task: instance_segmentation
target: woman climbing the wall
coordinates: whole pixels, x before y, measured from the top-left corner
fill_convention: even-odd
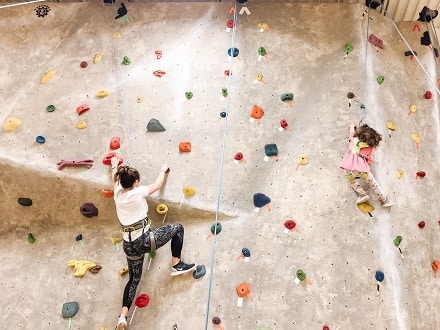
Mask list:
[[[118,217],[123,235],[123,249],[126,255],[129,273],[129,279],[123,294],[122,308],[116,329],[121,330],[127,329],[127,316],[136,294],[136,291],[141,279],[143,267],[144,255],[161,247],[171,240],[171,248],[172,260],[171,275],[178,275],[186,273],[194,269],[196,264],[186,264],[181,259],[181,252],[183,244],[184,234],[184,227],[180,224],[169,224],[150,231],[150,221],[147,216],[148,212],[148,205],[145,198],[160,189],[163,183],[168,166],[163,165],[159,174],[155,182],[147,186],[140,186],[140,175],[137,170],[129,166],[118,166],[119,162],[119,157],[111,157],[112,175],[112,179],[114,183],[114,198]]]
[[[357,193],[358,197],[356,203],[359,204],[367,201],[369,197],[367,193],[359,182],[359,179],[364,180],[371,188],[380,200],[383,207],[390,207],[396,203],[387,198],[373,176],[370,171],[370,166],[373,162],[373,158],[374,150],[378,147],[382,137],[377,131],[365,124],[357,128],[354,123],[351,123],[349,131],[349,149],[339,167],[345,170],[345,174],[350,184],[350,187]]]

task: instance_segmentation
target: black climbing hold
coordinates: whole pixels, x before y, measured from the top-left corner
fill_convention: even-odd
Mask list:
[[[84,203],[80,208],[80,212],[86,217],[90,218],[94,216],[98,216],[98,210],[94,204],[92,203]]]
[[[433,10],[429,8],[426,6],[424,6],[422,10],[419,14],[419,16],[418,21],[425,22],[430,22],[430,21],[438,16],[438,10]]]
[[[267,196],[265,194],[259,193],[255,193],[253,196],[253,198],[254,206],[259,208],[264,206],[270,203],[271,201],[271,199]]]
[[[426,31],[423,34],[422,38],[421,36],[421,45],[427,46],[431,45],[431,41],[430,36],[428,31]]]
[[[78,241],[82,241],[82,237],[83,239],[82,234],[80,234],[76,236],[75,240]]]
[[[51,10],[49,6],[45,5],[40,5],[35,8],[36,14],[36,16],[40,17],[44,17],[44,16],[48,15],[49,11]]]
[[[31,206],[32,204],[32,200],[30,198],[26,198],[20,197],[22,198],[18,198],[18,203],[23,206]]]
[[[417,52],[413,51],[405,51],[404,54],[405,56],[409,56],[413,55],[417,56]]]
[[[229,56],[236,57],[239,55],[239,51],[237,47],[236,49],[235,47],[233,48],[229,48],[227,52]]]
[[[226,112],[220,112],[220,117],[224,118],[228,115],[227,114]]]
[[[366,0],[366,6],[368,6],[370,8],[375,9],[381,5],[383,1],[384,0]]]
[[[150,120],[147,125],[147,131],[157,132],[161,132],[166,130],[165,129],[161,123],[160,124],[159,120],[153,118],[153,119]]]
[[[127,11],[126,7],[124,3],[121,3],[120,8],[119,6],[117,13],[118,11],[118,15],[114,18],[117,19],[118,19],[128,14],[128,9]]]
[[[65,318],[70,318],[74,316],[78,312],[79,308],[79,306],[77,302],[66,302],[68,303],[64,303],[62,309],[62,317]]]
[[[206,269],[204,265],[197,265],[197,266],[194,272],[193,273],[193,277],[196,279],[198,279],[202,277],[206,274]]]

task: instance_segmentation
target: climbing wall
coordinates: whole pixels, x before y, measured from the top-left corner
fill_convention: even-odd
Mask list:
[[[206,274],[196,279],[192,274],[170,278],[169,249],[165,246],[152,258],[147,256],[137,296],[150,300],[140,299],[130,329],[190,329],[439,329],[436,274],[439,233],[437,193],[439,136],[437,71],[434,45],[423,46],[420,39],[430,24],[403,23],[396,26],[387,18],[359,4],[241,4],[229,3],[127,3],[127,14],[117,19],[119,4],[71,3],[21,6],[1,10],[0,58],[3,65],[0,92],[3,105],[0,115],[1,210],[0,253],[4,275],[0,280],[2,317],[0,325],[21,329],[114,329],[127,277],[111,190],[108,159],[114,153],[139,170],[144,184],[154,181],[163,163],[171,167],[163,188],[148,201],[154,228],[168,222],[181,222],[185,227],[184,260],[205,266]],[[372,193],[367,208],[357,208],[355,196],[338,166],[347,149],[349,123],[366,122],[384,135],[372,171],[390,198],[398,203],[390,209],[383,209]]]

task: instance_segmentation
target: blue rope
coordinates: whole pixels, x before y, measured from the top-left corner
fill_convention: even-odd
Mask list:
[[[213,239],[211,249],[211,260],[209,281],[208,292],[207,305],[205,319],[205,330],[209,329],[208,328],[209,318],[211,298],[214,269],[216,247],[217,230],[220,202],[221,192],[223,177],[223,173],[225,154],[226,137],[227,129],[227,124],[229,112],[229,96],[227,96],[226,111],[226,115],[224,119],[224,123],[222,143],[221,157],[219,173],[218,180],[218,186],[216,206],[215,219],[215,227]],[[235,0],[234,7],[233,26],[232,30],[231,41],[231,48],[235,47],[235,37],[237,17],[237,4]],[[232,55],[233,54],[233,48],[230,56],[231,56],[230,69],[230,73],[228,77],[228,95],[229,95],[231,83],[232,70],[234,58]]]

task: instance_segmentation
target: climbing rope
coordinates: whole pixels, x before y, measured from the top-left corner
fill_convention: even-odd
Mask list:
[[[122,64],[120,55],[120,51],[117,38],[115,38],[115,44],[116,56],[118,72],[118,80],[119,90],[121,94],[122,105],[123,109],[124,121],[124,125],[127,137],[128,146],[129,152],[129,156],[127,162],[131,167],[135,167],[133,159],[132,146],[128,114],[127,112],[126,99],[123,87],[123,83],[121,67]],[[114,28],[115,32],[117,28],[117,23],[115,19]],[[113,8],[114,3],[112,3]]]
[[[438,87],[436,82],[432,80],[431,76],[429,74],[426,70],[423,65],[418,58],[418,57],[413,50],[395,23],[391,18],[385,15],[391,22],[394,27],[405,44],[412,53],[414,56],[414,57],[421,68],[424,72],[427,78],[432,85],[433,87],[440,96],[440,91]]]
[[[218,185],[216,205],[215,218],[215,228],[217,228],[219,213],[220,204],[221,192],[223,177],[223,171],[225,155],[225,150],[227,131],[227,125],[229,113],[229,98],[228,96],[225,108],[226,115],[224,121],[221,155],[220,165],[218,177]],[[208,330],[210,307],[212,290],[212,286],[214,270],[216,247],[216,242],[217,232],[215,229],[211,246],[211,260],[209,280],[207,302],[205,317],[205,330]],[[235,47],[235,38],[237,18],[237,0],[234,1],[233,24],[231,35],[231,48],[234,49]],[[231,59],[230,63],[228,79],[228,83],[227,87],[229,93],[231,85],[233,61],[234,57],[230,54]]]
[[[368,6],[367,15],[367,24],[366,31],[365,52],[364,61],[363,76],[363,80],[362,91],[361,93],[362,97],[360,103],[360,119],[358,125],[361,126],[363,121],[366,117],[366,108],[364,104],[365,96],[365,89],[367,78],[367,68],[368,46],[369,30],[370,22],[370,9]]]

